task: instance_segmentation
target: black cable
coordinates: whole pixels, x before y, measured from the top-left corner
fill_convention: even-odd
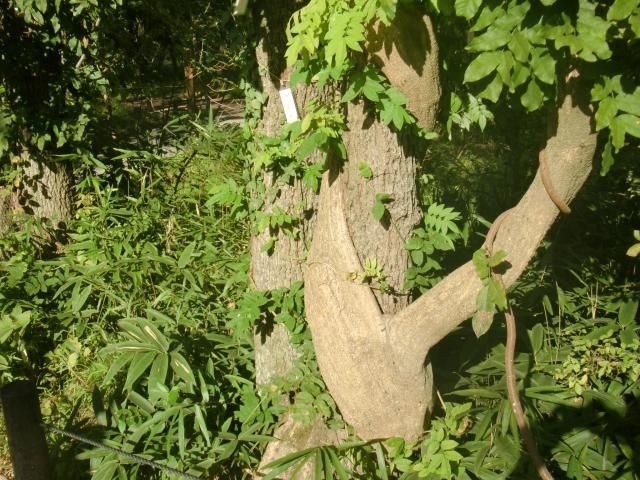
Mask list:
[[[158,470],[161,470],[174,475],[192,480],[200,480],[200,478],[193,475],[162,464],[157,463],[137,455],[127,452],[115,447],[109,446],[77,434],[60,429],[50,424],[42,423],[42,427],[48,430],[97,448],[101,448],[129,459],[139,464],[142,464]]]

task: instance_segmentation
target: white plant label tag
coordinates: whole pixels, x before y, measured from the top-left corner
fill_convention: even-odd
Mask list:
[[[287,123],[292,123],[300,119],[299,118],[296,106],[294,99],[293,94],[290,88],[286,88],[279,91],[280,96]]]

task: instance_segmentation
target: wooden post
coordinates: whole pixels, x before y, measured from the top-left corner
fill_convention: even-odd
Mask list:
[[[51,480],[46,440],[43,428],[41,424],[41,416],[37,391],[34,382],[21,380],[13,382],[0,389],[0,396],[5,422],[11,458],[13,466],[15,480]]]

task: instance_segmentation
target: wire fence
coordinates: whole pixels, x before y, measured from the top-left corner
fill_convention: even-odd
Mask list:
[[[0,388],[0,416],[4,418],[4,424],[15,478],[19,480],[51,480],[51,468],[45,431],[49,431],[80,443],[110,452],[127,459],[137,464],[146,466],[173,476],[193,480],[200,480],[201,476],[195,475],[124,450],[87,437],[82,435],[59,428],[44,421],[41,414],[37,390],[34,381],[18,380]]]
[[[96,448],[101,448],[128,459],[139,464],[148,466],[154,469],[168,473],[182,478],[186,478],[192,480],[200,480],[200,477],[196,476],[166,465],[161,464],[138,455],[130,453],[118,448],[110,446],[75,433],[67,431],[43,422],[41,425],[44,429]]]

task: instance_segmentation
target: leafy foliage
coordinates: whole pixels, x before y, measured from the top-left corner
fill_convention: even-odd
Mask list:
[[[464,230],[460,230],[455,221],[460,219],[460,213],[456,212],[451,208],[442,204],[432,203],[426,210],[423,220],[424,226],[414,229],[411,236],[406,242],[405,247],[409,252],[412,265],[405,274],[405,289],[412,289],[417,288],[421,293],[432,287],[440,280],[443,268],[436,258],[435,252],[446,252],[455,250],[455,242],[461,239],[466,241],[467,235]]]
[[[0,109],[3,127],[0,131],[0,158],[12,153],[8,145],[18,142],[41,151],[58,151],[64,147],[73,152],[85,139],[85,131],[90,121],[96,117],[95,103],[108,94],[107,59],[100,55],[100,22],[106,23],[123,2],[115,0],[107,2],[26,0],[5,2],[0,17],[3,27],[0,33]]]
[[[640,367],[636,361],[640,347],[640,341],[636,332],[635,320],[638,308],[638,302],[628,302],[620,306],[618,322],[608,321],[597,322],[602,326],[589,329],[579,324],[565,332],[570,348],[570,352],[556,373],[555,378],[567,384],[570,388],[574,389],[577,395],[582,395],[586,389],[605,391],[610,389],[612,382],[624,385],[637,383],[640,379]]]
[[[505,290],[501,283],[492,275],[492,271],[503,264],[507,254],[501,250],[489,256],[485,249],[478,249],[473,257],[473,262],[477,273],[481,280],[483,285],[478,294],[476,301],[478,310],[472,320],[473,329],[478,337],[486,333],[492,323],[494,314],[499,310],[504,311],[507,307],[507,299]]]
[[[640,115],[637,107],[640,97],[637,74],[638,56],[627,56],[626,52],[639,42],[640,30],[640,5],[635,1],[620,0],[612,3],[582,0],[575,5],[567,2],[544,2],[540,5],[522,1],[500,2],[459,1],[455,2],[455,12],[469,21],[473,37],[466,48],[475,55],[465,70],[463,82],[476,84],[480,90],[477,96],[496,103],[506,90],[506,95],[518,95],[522,106],[529,111],[539,110],[546,101],[556,101],[557,91],[551,87],[560,86],[571,76],[581,76],[591,87],[591,101],[596,109],[596,130],[608,129],[609,140],[603,153],[602,174],[607,173],[613,162],[613,151],[617,152],[628,143],[635,144],[631,138],[640,138]]]
[[[197,472],[226,468],[238,461],[251,462],[252,448],[237,443],[251,440],[256,428],[239,439],[233,413],[247,394],[234,378],[245,378],[252,369],[249,336],[233,338],[225,326],[227,306],[246,286],[247,258],[240,253],[245,245],[235,220],[214,205],[206,206],[206,177],[228,171],[237,155],[230,147],[239,145],[232,132],[219,131],[202,143],[195,137],[177,157],[160,157],[150,153],[125,151],[115,160],[121,163],[98,175],[87,175],[79,185],[78,196],[81,206],[71,227],[71,242],[57,259],[41,259],[29,244],[30,226],[1,242],[7,260],[2,267],[2,381],[38,372],[51,395],[43,404],[43,412],[50,420],[70,415],[77,400],[85,412],[80,419],[70,419],[81,428],[90,409],[98,422],[97,432],[129,451],[139,451],[142,444],[146,455],[178,468],[195,468]],[[118,463],[111,452],[95,450],[80,457],[89,460],[95,478],[110,478],[114,474],[146,478],[145,468]],[[222,465],[235,453],[230,465]]]
[[[371,287],[380,291],[386,293],[391,291],[391,287],[387,281],[387,276],[384,271],[384,268],[374,259],[366,258],[364,263],[363,270],[358,272],[350,272],[350,279],[355,282],[371,285]]]
[[[78,213],[68,227],[70,242],[50,257],[42,257],[36,243],[44,227],[25,215],[18,229],[0,237],[0,375],[3,383],[15,378],[39,376],[45,418],[103,441],[197,475],[239,478],[251,475],[280,415],[287,414],[308,425],[320,419],[334,429],[346,428],[320,376],[304,320],[303,285],[261,293],[247,288],[246,238],[252,228],[270,233],[264,249],[269,251],[280,233],[297,236],[302,211],[261,210],[283,185],[300,178],[306,187],[317,192],[328,153],[344,160],[342,102],[366,99],[385,123],[399,131],[415,125],[402,97],[364,56],[367,29],[377,21],[387,24],[395,17],[395,0],[312,1],[290,21],[288,62],[296,67],[292,80],[339,88],[343,97],[307,106],[304,117],[270,138],[254,131],[266,97],[246,84],[247,112],[244,131],[220,130],[210,115],[207,123],[179,121],[168,127],[187,133],[171,146],[176,154],[120,148],[115,158],[89,157],[76,168]],[[576,212],[578,224],[561,224],[550,238],[571,235],[570,248],[545,245],[535,263],[510,296],[521,313],[517,374],[532,427],[557,478],[633,478],[637,467],[639,381],[638,376],[637,272],[633,259],[621,264],[637,214],[637,173],[620,174],[611,154],[637,141],[635,49],[638,32],[637,0],[605,2],[489,2],[454,0],[426,2],[442,23],[455,12],[472,26],[467,53],[445,67],[452,77],[461,63],[469,91],[452,90],[446,127],[451,138],[454,124],[462,130],[454,145],[431,144],[445,174],[422,169],[424,220],[405,243],[412,261],[405,288],[424,291],[482,242],[472,227],[503,208],[527,181],[531,168],[513,152],[531,150],[541,125],[500,103],[514,95],[524,109],[534,111],[558,96],[566,73],[576,67],[588,82],[598,130],[609,130],[602,166],[621,182],[595,184]],[[423,437],[415,441],[361,442],[352,436],[340,445],[305,449],[273,462],[267,479],[315,461],[314,478],[453,478],[468,479],[531,478],[504,385],[502,329],[475,322],[475,333],[487,331],[479,340],[464,326],[430,354],[444,400]],[[107,19],[123,5],[62,1],[60,10],[45,1],[19,2],[18,34],[38,32],[25,44],[12,44],[1,55],[5,64],[13,49],[63,39],[64,72],[46,99],[47,112],[33,121],[16,110],[19,88],[3,77],[0,87],[0,152],[11,149],[20,125],[34,127],[33,145],[70,152],[87,146],[86,127],[106,86],[101,58],[95,51],[101,32],[93,18]],[[301,353],[290,375],[261,390],[254,386],[253,331],[269,330],[276,322],[286,326]],[[151,472],[100,449],[84,451],[72,462],[79,449],[63,443],[55,462],[61,479],[88,467],[94,478],[153,478]],[[480,311],[492,313],[505,306],[505,293],[491,278],[491,270],[502,267],[503,252],[489,257],[481,251],[473,258],[484,285],[479,300]],[[367,258],[362,272],[352,272],[352,280],[387,289],[383,266]],[[163,45],[161,21],[148,36],[136,32],[132,37],[149,42],[139,53],[157,68],[153,46]],[[388,214],[389,194],[377,192],[371,213],[379,220]],[[267,189],[259,178],[264,171],[274,175],[274,186]],[[362,161],[358,171],[367,180],[376,174]],[[36,55],[24,68],[37,68],[44,60]],[[70,100],[62,115],[54,99]],[[245,153],[239,146],[241,137],[250,142]],[[492,172],[479,187],[477,175]]]

